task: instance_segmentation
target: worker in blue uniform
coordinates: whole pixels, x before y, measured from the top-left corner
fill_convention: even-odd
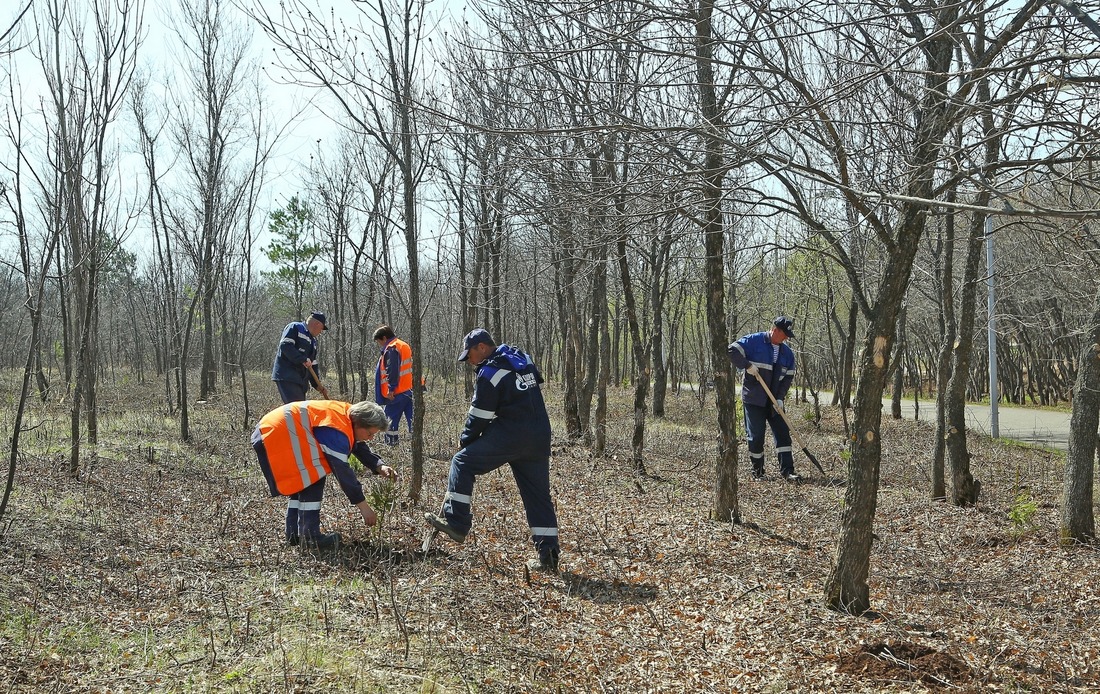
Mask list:
[[[276,384],[281,399],[284,404],[306,400],[306,395],[311,385],[321,391],[322,395],[327,398],[327,392],[320,383],[316,381],[310,371],[311,366],[317,374],[318,338],[322,331],[327,330],[327,319],[324,313],[313,311],[305,321],[290,322],[284,329],[276,351],[271,378]]]
[[[791,435],[787,423],[775,408],[760,382],[761,377],[775,398],[780,408],[793,380],[795,369],[795,355],[785,341],[794,337],[791,319],[785,316],[778,316],[769,330],[744,336],[728,346],[728,353],[734,366],[745,370],[742,387],[742,402],[753,478],[760,479],[764,477],[764,446],[765,426],[771,426],[781,475],[786,480],[796,482],[802,478],[794,471]]]
[[[460,440],[460,450],[452,457],[447,490],[440,515],[425,513],[427,523],[457,543],[463,542],[472,525],[471,503],[475,478],[507,464],[511,467],[525,509],[532,542],[539,556],[529,564],[530,568],[552,573],[557,571],[560,551],[557,518],[550,491],[549,475],[551,428],[540,385],[544,380],[529,356],[517,348],[504,344],[498,346],[486,330],[478,327],[465,336],[459,360],[475,365],[477,373],[474,395]]]

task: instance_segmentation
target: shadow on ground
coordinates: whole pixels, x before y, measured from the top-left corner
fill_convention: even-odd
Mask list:
[[[657,587],[651,584],[626,582],[615,578],[608,579],[586,576],[577,572],[563,571],[560,575],[565,593],[600,604],[621,602],[626,603],[638,603],[647,602],[657,597]]]

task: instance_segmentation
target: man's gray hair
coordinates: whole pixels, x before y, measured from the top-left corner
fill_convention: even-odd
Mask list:
[[[379,405],[373,402],[367,401],[362,401],[351,405],[348,412],[353,427],[371,428],[381,430],[387,430],[390,424],[383,408]]]

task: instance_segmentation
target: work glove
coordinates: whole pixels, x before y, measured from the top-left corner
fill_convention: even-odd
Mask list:
[[[759,370],[757,366],[753,364],[749,363],[746,367],[745,371],[749,374],[755,377],[759,374]]]
[[[783,399],[777,399],[776,404],[777,405],[779,409],[784,409],[784,403]]]

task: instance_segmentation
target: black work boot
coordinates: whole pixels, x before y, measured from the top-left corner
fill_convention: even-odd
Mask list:
[[[464,543],[466,538],[466,534],[450,526],[445,518],[431,513],[425,512],[424,517],[425,521],[436,530],[444,534],[453,541],[457,543]]]
[[[338,533],[320,533],[315,535],[303,536],[301,538],[302,545],[311,549],[337,549],[342,542],[342,536]]]
[[[323,533],[320,529],[320,511],[315,509],[299,509],[299,533],[301,545],[311,549],[322,549],[335,548],[341,543],[342,539],[339,533]]]
[[[285,537],[288,545],[295,546],[299,544],[299,512],[297,500],[289,500],[286,514]]]
[[[544,555],[537,559],[532,559],[527,562],[527,569],[531,572],[536,572],[548,575],[557,575],[560,573],[559,564],[559,558],[557,553],[553,553]]]
[[[533,559],[528,562],[528,568],[533,571],[538,571],[542,573],[553,574],[559,573],[559,563],[560,551],[557,547],[544,550],[540,550],[540,555],[538,559]]]

